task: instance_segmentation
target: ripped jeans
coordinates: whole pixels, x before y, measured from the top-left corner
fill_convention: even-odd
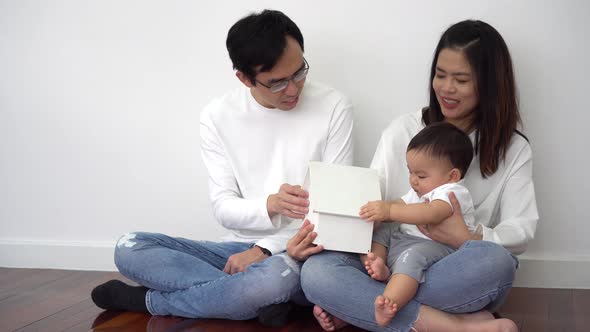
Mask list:
[[[198,241],[171,237],[163,234],[138,232],[123,235],[117,244],[115,251],[115,263],[121,273],[130,279],[150,289],[146,295],[146,305],[152,315],[172,315],[193,318],[220,318],[238,320],[245,320],[257,317],[260,309],[269,305],[291,300],[301,303],[306,303],[300,285],[300,272],[301,264],[291,258],[285,253],[274,255],[258,263],[250,265],[245,272],[236,273],[232,275],[222,272],[227,260],[231,255],[242,252],[252,247],[253,243]]]
[[[376,324],[374,302],[377,296],[383,294],[386,284],[372,279],[368,274],[358,255],[339,252],[327,251],[311,256],[304,264],[301,277],[302,286],[308,299],[333,315],[351,324],[370,331],[389,331],[393,332],[410,331],[418,316],[420,305],[426,305],[450,313],[468,313],[485,309],[491,312],[497,310],[507,297],[511,288],[519,261],[504,248],[492,242],[471,240],[464,243],[461,248],[437,262],[426,271],[425,282],[421,284],[416,296],[397,313],[389,325],[385,327]]]

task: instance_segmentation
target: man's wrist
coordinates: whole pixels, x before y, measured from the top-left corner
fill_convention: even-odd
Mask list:
[[[274,216],[278,214],[277,212],[273,211],[272,207],[272,203],[271,200],[273,195],[272,194],[268,196],[266,202],[266,208],[268,216],[272,219]]]
[[[272,253],[267,249],[257,245],[254,246],[256,247],[264,254],[270,257],[271,255],[272,257]]]

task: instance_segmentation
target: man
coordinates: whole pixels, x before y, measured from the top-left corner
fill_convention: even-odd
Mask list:
[[[215,219],[231,233],[221,242],[196,241],[150,233],[132,233],[124,235],[116,245],[115,261],[120,273],[142,285],[135,287],[113,280],[94,288],[92,297],[97,306],[107,309],[148,312],[154,315],[172,315],[196,318],[250,319],[265,314],[272,320],[272,307],[289,301],[304,302],[299,280],[300,264],[285,253],[288,240],[297,232],[308,209],[308,193],[301,188],[310,159],[348,165],[352,164],[352,106],[343,95],[333,89],[305,80],[310,67],[303,55],[304,45],[302,34],[296,24],[281,12],[266,10],[243,18],[229,29],[226,44],[237,77],[244,86],[212,101],[201,113],[201,153],[208,171],[210,196]],[[313,253],[323,248],[307,249]]]

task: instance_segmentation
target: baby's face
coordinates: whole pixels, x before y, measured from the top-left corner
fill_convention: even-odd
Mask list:
[[[411,150],[406,153],[407,165],[409,171],[410,177],[409,181],[412,188],[418,195],[420,197],[440,186],[452,182],[451,172],[453,168],[451,164],[448,160],[433,158],[427,153],[423,151]]]

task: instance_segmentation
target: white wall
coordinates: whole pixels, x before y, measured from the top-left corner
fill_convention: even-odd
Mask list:
[[[415,110],[426,104],[429,66],[438,37],[451,24],[467,18],[483,19],[498,29],[505,38],[514,59],[526,134],[530,137],[535,157],[535,180],[541,217],[536,238],[525,256],[518,280],[520,285],[590,288],[590,249],[587,244],[590,228],[586,188],[590,187],[586,174],[589,112],[587,105],[590,47],[588,42],[590,3],[583,1],[370,1],[216,1],[212,3],[197,1],[0,1],[0,266],[112,269],[112,247],[119,234],[139,229],[201,239],[217,239],[223,230],[213,221],[207,195],[206,173],[199,154],[198,112],[210,99],[237,85],[225,48],[226,31],[238,19],[252,11],[267,8],[281,9],[299,25],[306,40],[306,56],[311,66],[310,78],[326,82],[346,93],[355,103],[357,164],[368,166],[381,131],[394,116]]]

